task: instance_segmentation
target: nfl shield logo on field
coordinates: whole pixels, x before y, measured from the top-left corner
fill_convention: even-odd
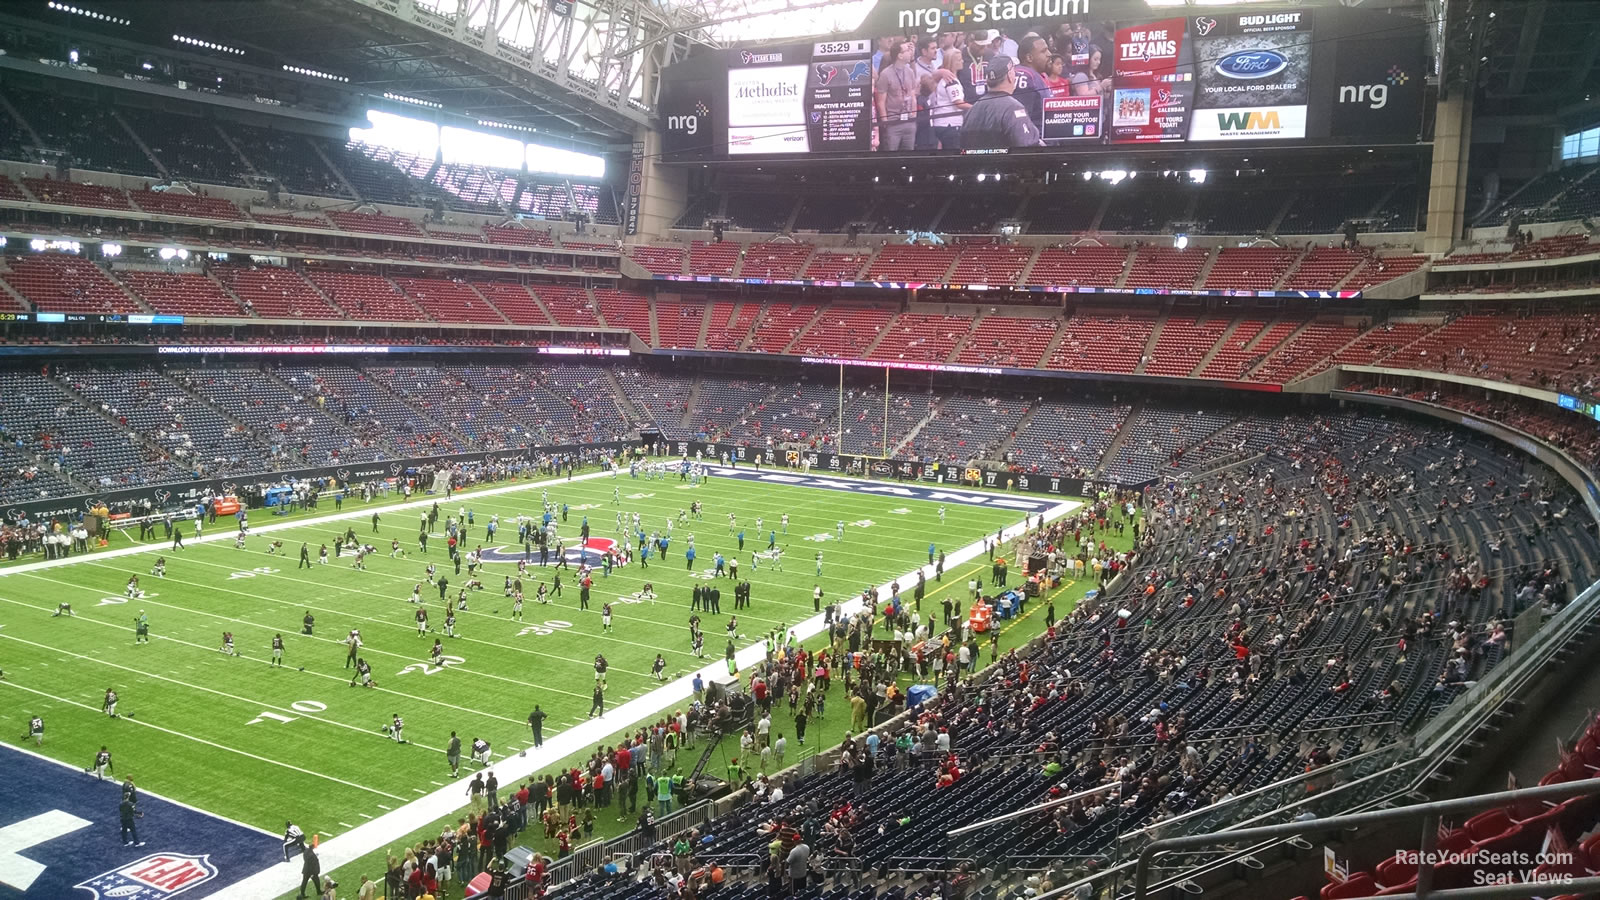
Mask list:
[[[129,863],[75,886],[90,891],[96,900],[116,898],[116,900],[160,900],[178,895],[215,877],[218,869],[209,862],[209,855],[197,856],[173,853],[156,853]]]

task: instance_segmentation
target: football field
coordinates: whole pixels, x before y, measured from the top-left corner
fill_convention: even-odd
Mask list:
[[[422,508],[346,502],[342,513],[280,523],[257,510],[244,549],[235,548],[231,517],[206,527],[207,541],[176,552],[162,541],[136,551],[92,554],[57,564],[0,568],[0,737],[16,743],[35,714],[47,722],[42,754],[85,768],[102,744],[114,752],[118,776],[131,775],[147,790],[271,832],[290,818],[326,841],[454,784],[443,754],[450,733],[488,740],[498,761],[532,747],[527,717],[536,702],[546,711],[545,742],[584,722],[590,709],[596,652],[608,658],[607,726],[617,731],[651,710],[638,705],[663,684],[651,672],[659,652],[668,681],[722,659],[733,605],[732,582],[721,578],[722,615],[703,614],[704,659],[691,653],[688,624],[691,587],[708,583],[714,553],[738,560],[740,575],[752,583],[752,608],[738,611],[738,647],[812,616],[812,589],[820,584],[829,600],[845,601],[928,563],[929,545],[953,552],[1061,502],[1055,498],[1003,495],[739,469],[694,485],[678,480],[591,475],[460,495],[442,507],[426,555],[417,548]],[[534,600],[539,583],[554,584],[555,568],[541,569],[534,549],[522,621],[513,620],[502,580],[517,571],[516,516],[539,517],[546,490],[568,548],[561,595],[542,605]],[[620,511],[630,532],[635,511],[645,532],[672,532],[669,556],[595,574],[590,609],[580,611],[577,565],[582,521],[588,517],[591,561],[608,540],[638,542],[616,528]],[[448,580],[450,598],[469,582],[446,558],[444,520],[464,506],[473,520],[462,547],[492,550],[452,637],[443,636],[444,604],[424,576],[431,561]],[[362,571],[331,555],[333,537],[349,528],[378,548]],[[344,639],[359,628],[376,686],[352,687]],[[784,553],[781,572],[768,559],[753,567],[752,552],[766,550],[772,532]],[[420,581],[431,630],[419,636],[411,594]],[[390,740],[381,730],[396,712],[405,719],[405,745]],[[100,711],[108,687],[120,696],[117,720]],[[134,619],[147,614],[151,640],[135,643]],[[144,598],[123,595],[129,575],[139,576]],[[284,639],[283,666],[271,665],[273,636]],[[221,653],[222,633],[232,632],[239,656]],[[601,607],[611,603],[613,630],[602,632]],[[168,560],[164,579],[150,574],[157,555]],[[311,567],[297,567],[302,541],[310,547]],[[691,568],[683,555],[691,534],[698,557]],[[498,514],[501,529],[491,542],[484,526]],[[704,518],[678,519],[697,500]],[[429,658],[436,638],[444,643],[442,661]],[[399,539],[406,555],[390,558],[391,539]],[[321,544],[331,547],[328,565],[316,562]],[[306,614],[315,617],[313,635],[302,634]],[[283,556],[266,552],[273,541],[283,541]],[[65,601],[76,615],[51,615]]]

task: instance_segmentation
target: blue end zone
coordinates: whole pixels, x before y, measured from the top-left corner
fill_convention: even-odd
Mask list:
[[[282,860],[281,841],[273,835],[139,791],[138,807],[144,817],[136,819],[137,836],[146,846],[123,846],[119,826],[120,782],[99,780],[80,770],[6,745],[0,748],[0,846],[0,898],[34,900],[157,900],[168,897],[201,898]]]

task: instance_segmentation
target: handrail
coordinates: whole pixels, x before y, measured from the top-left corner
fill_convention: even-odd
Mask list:
[[[1000,823],[1058,807],[1074,801],[1097,795],[1112,790],[1120,791],[1122,784],[1118,782],[1111,782],[1104,785],[1009,812],[974,823],[946,831],[946,838],[953,838]]]
[[[1576,797],[1600,795],[1600,779],[1586,779],[1580,781],[1512,790],[1449,800],[1428,802],[1405,807],[1206,834],[1159,839],[1142,849],[1135,867],[1134,899],[1142,900],[1146,897],[1150,863],[1159,854],[1223,844],[1296,837],[1336,830],[1354,829],[1423,817],[1422,846],[1423,862],[1418,865],[1418,897],[1428,896],[1433,866],[1426,861],[1426,853],[1434,849],[1439,819],[1445,815],[1475,812],[1512,805],[1521,801],[1562,801]],[[1528,892],[1508,896],[1528,896],[1548,889],[1548,885],[1527,884]],[[1590,887],[1600,888],[1600,878],[1579,880],[1594,882]],[[1572,891],[1575,883],[1563,887],[1564,892]]]

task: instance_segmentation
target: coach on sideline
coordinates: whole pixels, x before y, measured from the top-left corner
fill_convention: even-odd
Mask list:
[[[1005,56],[996,56],[989,60],[987,72],[988,92],[972,103],[963,120],[961,136],[962,149],[992,149],[1036,146],[1042,143],[1041,135],[1022,103],[1012,95],[1017,87],[1013,60]]]

